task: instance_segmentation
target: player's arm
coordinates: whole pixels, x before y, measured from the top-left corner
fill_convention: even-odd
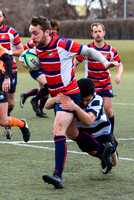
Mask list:
[[[63,107],[61,108],[67,110],[71,111],[75,111],[80,121],[87,126],[89,126],[96,120],[96,116],[91,112],[86,113],[86,112],[81,109],[78,105],[74,103],[74,101],[69,98],[69,99],[62,102],[60,106]]]
[[[17,45],[16,44],[16,49],[14,50],[9,50],[5,48],[3,48],[6,52],[7,54],[18,57],[22,54],[24,50],[23,47],[22,43],[21,43]]]
[[[60,104],[64,102],[69,100],[70,98],[69,97],[64,95],[61,93],[57,95],[58,96],[52,97],[50,98],[46,101],[45,106],[46,109],[50,109],[54,108],[55,103],[56,104]]]
[[[17,49],[13,50],[13,54],[11,55],[18,57],[22,54],[24,50],[23,47],[22,43],[19,44],[15,46],[16,48]]]
[[[83,46],[82,51],[81,49],[80,55],[82,55],[86,57],[91,57],[104,65],[106,68],[107,69],[114,67],[117,67],[117,69],[119,65],[118,62],[109,62],[100,52],[95,49],[87,47],[88,46]]]
[[[76,73],[77,67],[77,66],[82,62],[78,61],[79,60],[75,58],[74,61],[74,70]]]
[[[123,65],[120,61],[119,66],[117,69],[117,73],[115,77],[115,81],[117,85],[118,84],[121,82],[121,76],[123,72]]]

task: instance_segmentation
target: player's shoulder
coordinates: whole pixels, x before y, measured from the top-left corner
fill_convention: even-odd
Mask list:
[[[14,34],[18,34],[17,30],[15,28],[11,27],[9,27],[9,32],[14,35]]]
[[[103,99],[99,94],[95,93],[93,98],[92,101],[92,105],[93,105],[97,106],[95,105],[101,105],[103,103]]]

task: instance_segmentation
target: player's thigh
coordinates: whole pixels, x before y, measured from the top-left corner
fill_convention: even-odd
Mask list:
[[[74,114],[70,112],[62,111],[57,111],[56,114],[54,122],[54,135],[65,135],[67,130],[67,129],[71,123],[73,119]]]
[[[74,139],[78,136],[79,132],[77,126],[77,119],[75,118],[74,117],[71,123],[67,129],[66,134],[68,138],[73,140]]]
[[[107,117],[112,117],[113,115],[113,108],[112,110],[113,98],[111,97],[103,97],[104,107],[105,113],[109,116]]]
[[[47,82],[44,74],[42,74],[36,78],[36,82],[37,80],[41,88],[44,87],[44,86]]]

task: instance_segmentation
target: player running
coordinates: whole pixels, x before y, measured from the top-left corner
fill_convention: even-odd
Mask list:
[[[68,96],[78,105],[79,105],[81,101],[81,97],[80,92],[75,76],[73,65],[73,57],[78,54],[80,54],[84,56],[88,56],[92,57],[102,63],[107,68],[114,67],[114,66],[118,67],[118,64],[114,62],[110,62],[106,60],[106,59],[102,54],[95,50],[84,46],[71,40],[63,38],[59,38],[51,36],[51,26],[49,21],[44,17],[39,16],[32,18],[30,28],[29,26],[29,31],[34,44],[36,47],[36,51],[38,55],[41,65],[45,73],[46,78],[50,95],[53,97],[61,93]],[[74,121],[74,112],[69,112],[61,108],[59,103],[56,103],[54,107],[55,111],[54,130],[53,130],[55,146],[55,167],[54,172],[52,176],[45,174],[43,176],[44,181],[54,185],[58,189],[63,188],[62,173],[64,168],[67,152],[66,138],[67,130],[72,124],[74,122],[74,126],[77,127],[77,125]],[[74,134],[72,137],[74,140],[78,135]],[[20,63],[23,64],[23,63],[20,58]]]
[[[17,126],[19,127],[21,131],[23,136],[23,140],[26,142],[28,142],[30,138],[30,132],[28,126],[28,125],[25,119],[22,119],[20,120],[11,116],[7,116],[8,106],[8,91],[9,91],[11,86],[10,85],[10,79],[12,75],[12,66],[13,62],[9,55],[6,52],[4,48],[0,45],[0,125],[4,127],[10,126],[8,127]],[[7,139],[11,139],[11,132],[9,131],[6,136],[7,136]],[[5,63],[5,68],[4,66]]]
[[[75,71],[77,67],[84,59],[85,63],[85,77],[88,78],[92,79],[95,85],[95,91],[101,96],[102,96],[104,103],[104,108],[105,112],[111,123],[112,127],[111,128],[113,133],[114,131],[114,117],[112,105],[113,89],[112,91],[111,76],[109,70],[105,70],[107,69],[100,63],[91,57],[86,57],[79,55],[75,58],[74,63]],[[107,60],[110,61],[115,61],[119,63],[119,67],[117,69],[117,73],[115,77],[115,80],[116,84],[119,84],[121,80],[121,76],[123,71],[123,66],[121,62],[121,60],[117,52],[113,47],[104,42],[104,37],[106,33],[104,25],[100,23],[93,23],[91,26],[91,34],[94,39],[94,41],[87,45],[87,46],[95,49],[104,55]]]
[[[14,107],[14,101],[16,88],[17,82],[17,73],[18,69],[17,68],[17,64],[15,60],[15,56],[19,57],[20,55],[23,51],[23,46],[20,40],[19,34],[18,33],[14,28],[4,25],[4,22],[6,18],[5,14],[0,10],[0,44],[4,47],[6,51],[10,56],[13,60],[12,71],[12,76],[10,77],[11,81],[10,82],[11,86],[9,90],[8,103],[8,114],[10,117],[10,114]],[[6,127],[5,130],[5,136],[8,137],[9,137],[9,131],[11,136],[12,134],[11,129],[10,127]],[[15,50],[14,48],[15,46]]]

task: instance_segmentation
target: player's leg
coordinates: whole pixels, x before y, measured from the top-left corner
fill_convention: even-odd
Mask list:
[[[8,92],[3,92],[2,89],[2,80],[0,80],[0,91],[1,95],[0,102],[0,125],[4,127],[18,126],[20,129],[23,135],[23,138],[26,143],[28,141],[30,137],[30,133],[27,123],[25,119],[20,120],[10,116],[7,116],[8,108]],[[10,139],[12,138],[7,138]]]
[[[54,129],[53,134],[54,132],[55,151],[55,168],[54,173],[52,176],[45,174],[42,177],[44,181],[50,184],[53,184],[56,189],[64,188],[63,187],[62,174],[64,167],[66,159],[67,151],[66,139],[65,135],[67,130],[73,119],[74,115],[74,113],[72,112],[68,112],[64,110],[60,107],[60,104],[55,104],[54,109],[56,114],[54,122]],[[76,94],[69,95],[74,101],[76,103],[79,105],[81,100],[81,96],[80,93]]]
[[[118,157],[117,148],[118,144],[113,134],[111,133],[107,135],[102,135],[96,138],[95,138],[98,142],[102,143],[106,144],[104,143],[110,142],[112,144],[111,155],[112,161],[112,165],[113,167],[117,165]],[[101,161],[101,167],[102,173],[106,174],[110,171],[108,171],[105,163]],[[100,158],[101,160],[101,157],[99,153],[98,153],[93,156]]]
[[[23,108],[24,106],[24,104],[28,97],[35,96],[38,92],[39,89],[37,88],[35,88],[26,93],[21,93],[20,96],[20,107]]]
[[[66,159],[67,154],[67,150],[66,139],[65,135],[67,128],[70,124],[73,118],[73,113],[66,112],[62,111],[58,111],[57,113],[56,111],[56,115],[54,123],[54,133],[55,151],[55,168],[54,172],[52,176],[45,174],[42,177],[44,181],[50,184],[53,184],[56,189],[60,189],[63,188],[62,174],[64,167]]]
[[[106,114],[110,121],[111,125],[111,130],[113,134],[114,131],[114,118],[113,109],[112,104],[113,106],[113,101],[112,97],[103,97],[104,105],[104,110]]]
[[[17,83],[17,72],[15,73],[13,73],[11,79],[10,78],[11,82],[11,86],[8,94],[8,116],[10,116],[11,112],[14,108],[15,100],[15,94]],[[11,134],[12,136],[12,133],[11,128],[7,126],[5,129],[5,137],[6,135],[7,139],[11,139],[10,136]]]
[[[27,98],[31,96],[35,96],[38,92],[38,90],[36,87],[35,89],[31,89],[33,90],[26,92],[28,93],[21,93],[20,96],[20,107],[23,108],[24,106],[24,104]],[[31,71],[29,71],[30,76],[35,80],[40,83],[38,84],[41,86],[42,83],[40,78],[37,78],[42,74],[43,74],[41,67],[40,69]],[[42,86],[43,88],[43,85]]]
[[[42,98],[44,98],[44,96],[48,95],[49,92],[47,88],[46,88],[46,79],[44,73],[43,74],[43,69],[40,69],[36,74],[36,76],[32,74],[33,78],[37,81],[38,81],[39,85],[40,85],[40,89],[36,95],[36,96],[31,99],[30,101],[33,109],[36,113],[36,115],[40,117],[44,117],[46,118],[49,116],[45,115],[47,114],[43,112],[43,103],[42,101],[42,105],[41,110],[39,104],[38,106],[38,101]],[[46,90],[46,89],[47,89],[47,93]],[[45,103],[44,104],[45,106]]]

